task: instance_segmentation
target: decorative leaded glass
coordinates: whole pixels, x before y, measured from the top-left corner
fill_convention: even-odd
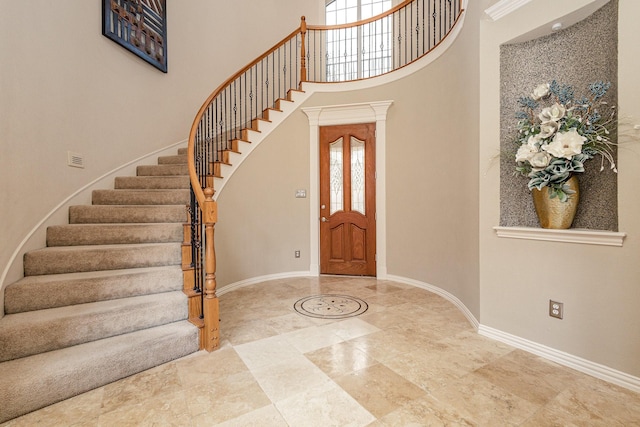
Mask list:
[[[364,140],[363,142],[352,136],[351,141],[351,197],[352,203],[351,210],[359,212],[365,215],[365,162],[364,158],[365,152]]]
[[[344,201],[343,192],[343,138],[339,138],[339,139],[330,144],[330,202],[330,213],[331,215],[338,211],[344,210],[343,199]]]

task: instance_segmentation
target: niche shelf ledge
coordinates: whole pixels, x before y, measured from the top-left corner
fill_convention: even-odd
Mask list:
[[[621,247],[626,236],[626,233],[600,230],[574,229],[561,230],[525,227],[511,227],[495,226],[494,229],[498,237],[519,239],[549,241],[584,244],[615,246]]]

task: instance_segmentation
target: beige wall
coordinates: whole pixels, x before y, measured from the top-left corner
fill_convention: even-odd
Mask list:
[[[496,22],[483,21],[481,25],[480,135],[480,290],[481,324],[636,376],[640,375],[640,312],[640,265],[637,260],[640,249],[640,205],[635,184],[640,178],[640,148],[637,143],[624,146],[619,153],[619,230],[628,234],[623,247],[612,247],[498,238],[492,227],[499,224],[499,164],[488,161],[499,151],[499,45],[542,26],[549,27],[564,16],[593,5],[594,1],[582,0],[563,1],[537,0]],[[637,17],[640,12],[640,3],[621,0],[619,6],[619,111],[628,123],[640,123],[640,107],[637,102],[640,94],[636,73],[639,66],[640,46],[637,42]],[[565,311],[563,321],[548,317],[548,299],[563,301]],[[624,125],[625,133],[639,133]]]
[[[538,0],[494,23],[482,19],[478,2],[470,2],[465,28],[455,45],[432,65],[405,79],[372,89],[336,94],[316,94],[304,106],[325,105],[394,99],[387,121],[387,272],[435,285],[457,296],[483,324],[636,375],[640,375],[639,262],[640,202],[635,184],[640,178],[640,150],[637,145],[621,150],[619,158],[619,188],[620,230],[629,234],[622,248],[500,239],[491,228],[499,222],[499,170],[491,159],[499,148],[499,45],[593,2],[589,0]],[[169,3],[169,75],[161,73],[101,35],[99,3],[83,0],[14,2],[0,0],[0,173],[5,190],[0,197],[0,268],[4,269],[18,245],[50,210],[79,188],[127,161],[184,139],[195,111],[210,91],[225,78],[295,27],[303,13],[311,24],[319,12],[316,0],[216,2],[202,0]],[[306,270],[309,264],[309,200],[293,198],[296,188],[309,188],[308,123],[303,113],[296,112],[255,150],[220,195],[220,220],[217,230],[220,286],[263,275]],[[640,15],[640,3],[623,0],[620,5],[619,101],[621,114],[640,124],[640,86],[635,79],[640,60],[634,17]],[[549,297],[565,302],[565,320],[559,321],[546,316]],[[82,170],[66,167],[66,150],[84,153],[87,167]],[[236,34],[241,43],[217,39],[218,34]],[[302,259],[293,259],[294,249],[302,249]],[[251,28],[260,28],[260,37],[256,37]]]
[[[216,227],[217,280],[219,288],[232,283],[263,276],[297,272],[309,271],[309,198],[295,198],[296,189],[309,190],[309,133],[306,117],[301,111],[297,111],[260,144],[242,164],[218,196],[219,216]],[[294,255],[295,250],[301,250],[301,257],[296,259]]]
[[[276,0],[258,2],[247,0],[216,2],[206,0],[168,1],[168,75],[159,71],[101,34],[101,2],[82,0],[16,2],[0,0],[0,173],[3,189],[0,198],[0,274],[9,272],[2,286],[20,277],[22,253],[18,254],[10,269],[9,264],[16,248],[38,248],[44,245],[44,226],[22,247],[21,242],[30,236],[31,230],[60,203],[81,188],[106,173],[138,157],[186,139],[195,113],[209,93],[225,79],[296,28],[301,15],[307,15],[309,22],[318,22],[319,9],[316,0]],[[68,151],[82,153],[85,159],[86,169],[69,168],[66,164]],[[65,222],[67,216],[65,207],[52,217],[53,222]],[[89,202],[86,194],[79,202]]]
[[[478,163],[478,35],[480,10],[471,3],[462,33],[450,49],[434,62],[415,74],[395,82],[369,89],[337,93],[316,93],[304,103],[304,107],[393,100],[387,119],[386,159],[387,193],[387,273],[440,287],[462,300],[475,316],[479,316],[478,267]],[[219,197],[220,221],[217,234],[219,265],[218,283],[221,288],[236,281],[282,272],[308,270],[309,220],[309,199],[294,199],[295,188],[309,188],[309,141],[308,118],[298,110],[258,147],[235,173]],[[303,261],[293,259],[294,249],[303,249]]]

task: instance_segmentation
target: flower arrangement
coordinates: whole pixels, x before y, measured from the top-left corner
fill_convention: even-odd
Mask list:
[[[522,110],[516,113],[518,133],[516,140],[519,147],[515,156],[517,172],[529,178],[528,186],[529,190],[536,188],[540,190],[545,186],[549,187],[550,198],[557,197],[565,203],[573,192],[566,184],[572,174],[584,172],[584,163],[598,155],[601,156],[601,171],[606,159],[613,171],[617,173],[610,134],[617,123],[615,119],[615,106],[609,106],[602,99],[610,87],[610,83],[599,81],[588,85],[590,95],[575,99],[573,88],[567,85],[561,85],[554,81],[536,86],[530,96],[519,98],[518,103]],[[542,102],[544,106],[536,113]]]

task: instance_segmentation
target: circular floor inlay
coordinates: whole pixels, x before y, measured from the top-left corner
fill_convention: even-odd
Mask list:
[[[325,294],[306,297],[299,300],[294,304],[294,309],[299,313],[310,317],[328,319],[339,319],[357,316],[367,311],[369,305],[363,300],[355,297],[344,295]]]

